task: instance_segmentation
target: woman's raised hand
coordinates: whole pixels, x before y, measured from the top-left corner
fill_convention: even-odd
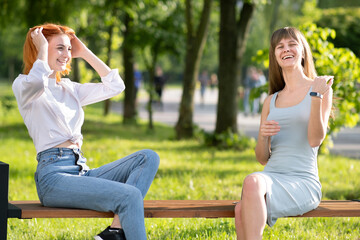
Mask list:
[[[325,75],[327,76],[319,76],[315,78],[312,89],[313,92],[318,92],[323,95],[326,94],[331,87],[332,86],[334,77],[333,76],[329,76]]]
[[[35,28],[31,33],[31,35],[32,41],[36,48],[38,52],[38,58],[44,61],[47,61],[48,47],[48,42],[42,32],[43,28],[41,27],[39,28]]]
[[[71,39],[72,51],[72,58],[84,58],[85,53],[89,51],[85,44],[74,34],[72,36],[73,38]]]

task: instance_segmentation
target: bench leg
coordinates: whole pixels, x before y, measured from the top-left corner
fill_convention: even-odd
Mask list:
[[[0,240],[6,240],[7,238],[7,230],[8,210],[8,192],[9,172],[9,165],[5,163],[1,162],[0,163]]]

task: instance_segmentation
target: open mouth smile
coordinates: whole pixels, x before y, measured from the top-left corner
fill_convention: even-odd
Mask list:
[[[66,65],[67,64],[67,60],[57,60],[58,63],[62,65]]]
[[[281,59],[284,60],[294,58],[294,56],[292,55],[288,55],[286,56],[285,56]]]

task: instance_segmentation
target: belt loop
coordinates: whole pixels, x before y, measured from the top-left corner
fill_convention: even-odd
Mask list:
[[[63,149],[61,148],[59,148],[60,156],[61,158],[63,154]]]

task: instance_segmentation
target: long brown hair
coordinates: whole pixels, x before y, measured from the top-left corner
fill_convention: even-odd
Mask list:
[[[310,47],[303,34],[297,29],[293,27],[285,27],[275,31],[272,35],[270,43],[269,54],[269,94],[272,94],[283,89],[285,85],[285,82],[283,77],[282,70],[278,63],[276,59],[275,52],[275,48],[282,39],[287,39],[291,38],[295,40],[303,46],[303,51],[304,57],[303,55],[302,65],[304,73],[309,78],[313,79],[317,76]]]
[[[24,65],[23,72],[24,74],[28,74],[33,65],[37,58],[38,52],[34,44],[33,43],[31,36],[31,32],[35,30],[37,28],[43,27],[43,28],[42,32],[45,38],[49,41],[52,36],[59,34],[64,34],[68,35],[70,39],[72,39],[74,34],[75,34],[74,30],[66,26],[49,23],[44,23],[46,24],[36,26],[32,28],[30,28],[26,36],[26,38],[23,49],[23,59]],[[66,75],[70,73],[71,67],[70,62],[71,64],[71,60],[67,63],[66,68],[66,70],[59,72],[56,73],[56,80],[58,83],[61,79],[61,75]]]

